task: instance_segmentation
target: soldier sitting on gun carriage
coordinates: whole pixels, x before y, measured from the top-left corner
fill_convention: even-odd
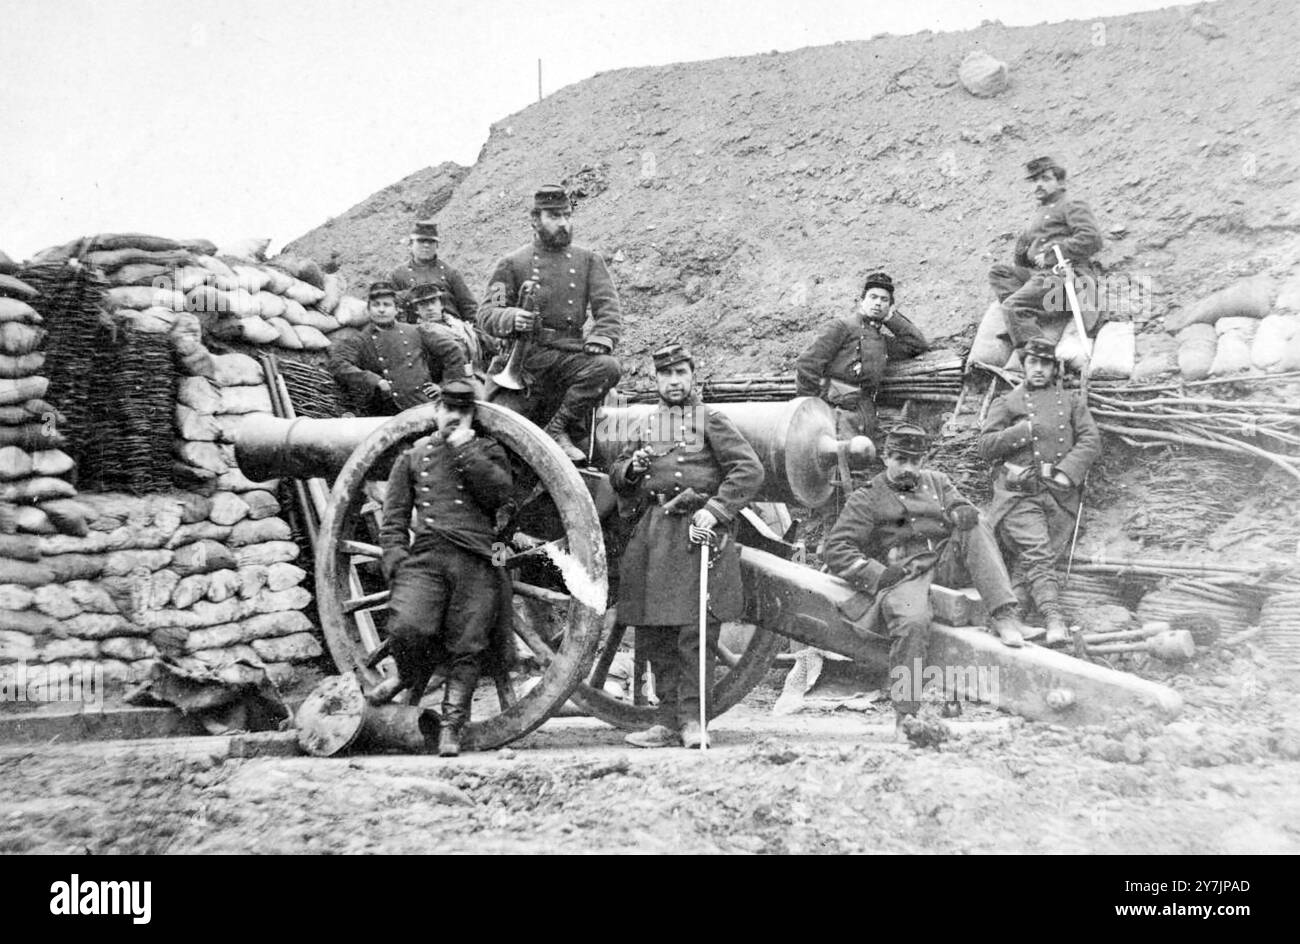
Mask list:
[[[891,640],[889,659],[892,676],[913,672],[923,664],[929,647],[932,614],[928,592],[932,582],[953,588],[974,584],[991,615],[991,628],[1007,646],[1020,646],[1031,631],[1020,622],[1017,601],[992,532],[979,513],[944,473],[923,468],[928,436],[921,427],[904,423],[887,431],[883,453],[885,470],[852,494],[826,541],[825,559],[830,571],[875,598],[864,618],[868,631],[887,633]],[[897,686],[890,686],[899,720],[920,710],[915,698],[897,698]],[[915,693],[915,687],[902,686],[902,690]]]
[[[622,320],[618,296],[604,261],[597,252],[571,244],[572,204],[564,188],[550,184],[536,191],[531,217],[535,239],[498,262],[478,314],[478,326],[494,337],[516,339],[510,363],[522,375],[510,378],[494,375],[486,397],[531,417],[541,424],[572,461],[580,462],[585,454],[572,440],[586,429],[590,414],[620,378],[621,368],[612,353],[621,336]],[[593,322],[584,334],[588,308]]]
[[[361,329],[343,329],[333,335],[327,363],[329,370],[359,412],[365,415],[390,415],[430,401],[442,382],[472,377],[464,354],[452,335],[442,327],[433,326],[424,330],[398,321],[396,290],[390,282],[374,282],[367,297],[371,323]]]
[[[389,701],[409,687],[419,699],[436,665],[449,665],[439,737],[439,755],[453,756],[459,753],[461,732],[469,720],[472,699],[502,606],[509,599],[500,586],[505,572],[493,564],[496,511],[510,496],[513,480],[506,451],[475,424],[475,389],[467,380],[451,380],[442,388],[436,411],[437,432],[416,441],[395,463],[389,477],[380,536],[383,573],[391,588],[388,639],[398,674],[379,683],[367,696],[375,705]]]

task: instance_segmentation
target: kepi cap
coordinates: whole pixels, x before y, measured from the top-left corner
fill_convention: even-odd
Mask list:
[[[534,195],[534,210],[572,210],[572,204],[569,194],[558,184],[548,184],[539,188]]]
[[[390,297],[396,297],[396,289],[392,282],[386,281],[377,281],[370,284],[368,295],[368,300],[373,300],[379,297],[389,296]]]
[[[1032,179],[1047,170],[1053,170],[1059,178],[1064,178],[1065,170],[1054,158],[1045,156],[1032,159],[1026,163],[1026,179]]]
[[[652,356],[656,372],[663,370],[678,363],[689,362],[694,368],[694,360],[690,352],[681,343],[672,343],[655,351]]]
[[[911,423],[899,423],[886,431],[884,452],[896,452],[911,456],[924,456],[928,450],[928,435],[924,429],[918,425]]]
[[[432,220],[415,221],[411,234],[415,238],[431,238],[435,240],[439,239],[438,232],[437,223]]]
[[[889,293],[892,302],[895,290],[894,284],[890,276],[883,272],[873,272],[867,276],[861,295],[865,296],[867,291],[874,287],[883,289]]]
[[[446,284],[440,281],[429,283],[422,283],[416,286],[410,291],[409,300],[412,305],[428,301],[441,300],[448,291]]]
[[[448,408],[460,410],[466,410],[474,407],[477,397],[477,392],[473,384],[467,380],[455,379],[447,382],[442,386],[440,395],[442,403]]]
[[[1045,338],[1036,337],[1028,340],[1022,348],[1022,359],[1031,356],[1042,359],[1056,361],[1055,345]]]

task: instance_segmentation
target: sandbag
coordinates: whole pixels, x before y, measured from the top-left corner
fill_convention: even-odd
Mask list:
[[[205,378],[197,377],[187,377],[179,380],[177,401],[200,413],[215,413],[221,410],[222,402],[222,397],[215,386]]]
[[[283,294],[306,307],[312,307],[318,304],[324,297],[324,290],[296,278]]]
[[[0,323],[0,352],[16,356],[28,354],[40,347],[46,335],[45,330],[30,324],[13,321]]]
[[[79,252],[78,258],[88,266],[110,271],[132,264],[152,264],[170,267],[187,264],[195,260],[192,254],[182,249],[156,250],[134,247],[124,247],[117,249],[96,249]]]
[[[33,474],[44,476],[60,476],[65,475],[73,469],[75,464],[70,456],[58,449],[49,449],[33,452],[30,456]]]
[[[0,610],[19,611],[29,608],[32,604],[34,599],[34,592],[29,588],[13,584],[2,584],[0,588]],[[7,536],[0,535],[0,540]]]
[[[1089,364],[1089,375],[1101,379],[1128,379],[1132,375],[1136,360],[1136,352],[1134,328],[1131,322],[1118,321],[1105,323],[1095,339],[1092,355]]]
[[[269,392],[263,384],[225,387],[221,391],[221,406],[217,412],[225,414],[244,414],[256,412],[272,413],[273,409]]]
[[[251,343],[260,345],[274,343],[279,339],[279,331],[260,317],[248,317],[240,319],[240,325],[243,338]]]
[[[267,289],[275,294],[284,295],[290,290],[296,280],[290,275],[283,271],[273,268],[269,268],[264,271],[267,279]]]
[[[183,576],[193,574],[206,573],[216,570],[231,569],[236,566],[235,557],[225,545],[214,541],[205,539],[185,545],[175,550],[171,569]]]
[[[13,502],[23,504],[33,504],[49,499],[74,497],[76,489],[64,479],[52,477],[38,476],[11,482],[0,483],[0,502]]]
[[[292,532],[288,524],[281,518],[270,517],[259,520],[246,519],[235,524],[227,543],[231,547],[235,548],[275,541],[292,541]]]
[[[81,614],[82,609],[66,591],[62,585],[50,584],[35,590],[34,595],[34,606],[43,614],[59,619],[70,618]]]
[[[235,525],[248,517],[250,508],[246,501],[237,494],[230,492],[218,492],[211,497],[212,506],[209,515],[210,520],[218,525],[229,527]]]
[[[171,277],[173,281],[172,288],[187,294],[197,287],[210,284],[216,274],[200,265],[187,265],[173,270]]]
[[[255,490],[244,493],[239,497],[248,506],[248,517],[254,520],[258,520],[280,514],[281,507],[275,495],[267,491]]]
[[[230,466],[216,444],[212,442],[194,442],[180,441],[175,444],[175,454],[185,463],[196,468],[212,472],[216,476],[227,470]]]
[[[257,306],[258,314],[265,319],[280,318],[284,316],[286,308],[285,303],[285,298],[264,290],[254,294],[254,301]]]
[[[318,658],[323,654],[319,641],[310,633],[299,633],[271,639],[254,639],[251,643],[252,647],[262,659],[275,662],[302,661]]]
[[[340,325],[360,328],[368,324],[370,320],[366,301],[352,296],[343,296],[333,314]]]
[[[99,643],[99,652],[101,657],[130,661],[155,658],[159,655],[158,649],[149,640],[140,638],[119,638],[105,639]]]
[[[116,286],[153,286],[156,280],[169,278],[176,269],[154,263],[133,263],[120,267],[109,276],[109,281]]]
[[[1006,90],[1009,84],[1007,65],[981,50],[974,50],[964,58],[958,69],[958,76],[961,83],[968,92],[977,97],[985,98],[994,96]]]
[[[40,506],[45,512],[56,529],[62,534],[76,537],[87,536],[89,532],[89,521],[93,516],[93,512],[82,504],[70,498],[59,498],[40,502]]]
[[[271,280],[265,271],[259,267],[246,265],[236,265],[232,267],[238,282],[238,287],[255,296],[266,288]]]
[[[171,604],[179,609],[187,609],[200,600],[205,598],[209,584],[208,574],[194,574],[182,578],[175,586],[171,595]]]
[[[211,572],[208,576],[208,584],[204,598],[215,603],[219,603],[237,596],[241,586],[241,581],[237,570],[229,569]]]
[[[33,462],[30,453],[16,446],[9,445],[0,447],[0,482],[12,481],[26,478],[32,474],[33,468]]]
[[[176,426],[179,434],[184,440],[215,442],[219,434],[219,429],[212,415],[200,413],[178,402],[175,409]]]
[[[259,309],[253,294],[242,288],[237,288],[232,290],[218,291],[218,311],[226,312],[241,320],[256,317],[260,318]]]
[[[321,350],[326,349],[330,346],[330,342],[322,332],[315,328],[307,325],[297,325],[292,328],[300,343],[301,348],[308,350]]]
[[[1216,332],[1219,336],[1231,332],[1240,334],[1247,341],[1252,340],[1256,333],[1260,324],[1260,319],[1236,316],[1226,316],[1218,319],[1214,324]]]
[[[1072,320],[1065,324],[1061,335],[1056,344],[1055,350],[1056,358],[1060,361],[1069,369],[1077,373],[1082,372],[1088,359],[1088,353],[1084,341],[1080,339],[1075,323]]]
[[[62,448],[66,443],[66,438],[57,428],[42,422],[13,426],[0,426],[0,447],[8,445],[17,446],[30,452]]]
[[[143,333],[154,334],[169,334],[174,324],[174,313],[164,309],[155,307],[143,311],[125,310],[120,312],[123,322],[135,330]]]
[[[1224,376],[1243,372],[1251,369],[1251,344],[1238,332],[1229,332],[1219,337],[1214,358],[1210,368],[1210,376]]]
[[[39,313],[25,302],[18,299],[0,296],[0,324],[16,322],[30,324],[41,324],[43,320]]]
[[[346,279],[338,273],[324,274],[322,288],[324,293],[322,299],[317,305],[318,310],[324,315],[333,315],[347,287]]]
[[[273,479],[261,482],[255,482],[249,479],[237,468],[232,468],[219,476],[217,482],[218,488],[239,493],[255,490],[271,490],[279,487],[280,479]]]
[[[155,307],[159,307],[172,311],[184,311],[186,307],[186,295],[173,289],[144,286],[128,285],[112,287],[106,291],[106,302],[110,309],[125,309],[143,310]]]
[[[236,352],[234,353],[212,356],[215,370],[214,380],[219,387],[227,387],[262,384],[265,378],[262,367],[257,360],[246,354]]]
[[[36,544],[36,539],[30,536],[0,533],[0,558],[9,558],[34,562],[40,562],[42,555],[41,550]]]
[[[269,265],[279,269],[317,288],[324,288],[325,275],[315,261],[304,257],[283,254],[270,261]]]
[[[299,557],[300,549],[296,543],[289,541],[275,541],[239,547],[233,555],[241,568],[251,565],[269,565],[281,562],[291,562]],[[0,582],[18,582],[16,581],[5,581],[0,578]]]
[[[0,558],[0,584],[14,584],[30,587],[40,587],[54,582],[54,572],[43,563],[36,563],[4,558]]]
[[[199,255],[195,260],[200,266],[213,273],[215,278],[213,284],[220,282],[228,283],[225,287],[236,287],[238,283],[237,277],[230,266],[214,254]]]
[[[40,535],[55,534],[57,530],[43,510],[34,506],[19,506],[13,511],[12,520],[18,531]]]
[[[0,274],[11,275],[15,274],[21,267],[15,261],[0,249]]]
[[[306,570],[285,561],[267,566],[267,588],[273,592],[285,590],[298,586],[306,579]]]
[[[0,405],[19,403],[32,399],[44,398],[48,388],[48,378],[41,376],[24,376],[14,379],[0,379]]]
[[[1181,375],[1185,380],[1201,380],[1209,376],[1214,360],[1218,344],[1218,338],[1210,324],[1198,323],[1182,330],[1179,334],[1178,362]],[[1200,328],[1204,330],[1194,332],[1193,328]]]
[[[37,656],[37,650],[33,634],[12,630],[0,630],[0,662],[30,662],[35,660]],[[27,619],[49,619],[37,614]]]
[[[15,299],[31,299],[38,296],[39,292],[27,283],[9,273],[0,273],[0,294],[7,295]]]
[[[1258,276],[1239,281],[1204,298],[1166,320],[1166,330],[1173,332],[1194,324],[1213,324],[1221,318],[1235,316],[1262,319],[1270,310],[1276,294],[1276,287],[1272,279],[1266,276]]]
[[[16,356],[0,354],[0,378],[7,379],[15,379],[29,377],[39,374],[45,365],[45,354],[41,352],[35,352]]]
[[[271,241],[269,238],[260,238],[252,237],[223,244],[218,252],[219,256],[228,256],[251,262],[265,262],[265,253]]]
[[[1300,333],[1300,316],[1294,315],[1270,314],[1260,320],[1251,348],[1251,359],[1253,366],[1272,372],[1280,371],[1287,343],[1294,336]]]
[[[89,245],[96,250],[112,250],[135,249],[154,252],[174,251],[182,248],[180,243],[170,238],[135,232],[124,233],[101,233],[89,238]]]
[[[303,349],[303,343],[299,338],[292,325],[282,318],[272,318],[267,320],[267,324],[274,328],[277,333],[276,343],[288,349],[299,350]]]
[[[1287,341],[1278,367],[1279,371],[1293,371],[1300,370],[1300,333],[1296,333]]]

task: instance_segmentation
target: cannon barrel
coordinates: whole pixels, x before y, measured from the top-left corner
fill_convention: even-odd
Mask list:
[[[732,403],[709,405],[730,417],[756,452],[767,473],[762,498],[816,507],[829,499],[832,489],[829,471],[835,466],[841,443],[836,440],[833,413],[822,400],[806,397],[780,403]],[[392,417],[371,417],[332,419],[283,419],[255,414],[245,419],[236,434],[235,452],[241,471],[254,482],[275,478],[333,478],[359,444]],[[595,465],[604,470],[632,440],[655,405],[640,404],[599,409],[593,429]],[[845,446],[852,461],[859,462],[873,453],[870,441],[865,437],[856,437]]]

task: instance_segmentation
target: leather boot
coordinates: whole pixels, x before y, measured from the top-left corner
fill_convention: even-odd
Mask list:
[[[446,684],[442,709],[442,723],[439,731],[438,746],[439,757],[457,757],[460,752],[460,739],[464,726],[470,721],[471,707],[478,676],[477,667],[456,666]]]
[[[1060,645],[1069,639],[1069,629],[1063,618],[1058,606],[1054,604],[1047,604],[1040,608],[1045,619],[1046,629],[1045,645],[1050,646]]]
[[[1007,647],[1019,647],[1023,645],[1026,629],[1019,619],[1019,614],[1015,605],[1007,605],[1000,608],[991,617],[990,628]]]
[[[559,446],[569,460],[575,463],[583,463],[586,458],[586,453],[573,443],[568,433],[568,429],[570,418],[569,412],[562,406],[550,420],[544,430]]]

